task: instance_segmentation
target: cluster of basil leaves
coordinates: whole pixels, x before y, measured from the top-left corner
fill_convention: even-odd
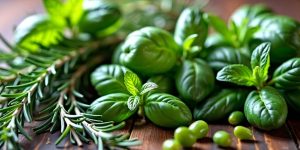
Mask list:
[[[288,103],[297,103],[296,107],[300,106],[297,100],[300,82],[299,75],[298,58],[290,59],[298,55],[300,46],[299,23],[291,18],[275,14],[268,8],[262,5],[247,5],[238,9],[232,16],[227,26],[223,20],[216,16],[203,12],[196,8],[186,8],[181,14],[177,22],[173,37],[168,31],[154,27],[145,27],[129,34],[123,43],[118,47],[113,56],[113,65],[103,67],[111,71],[105,75],[100,71],[103,65],[92,74],[92,83],[102,96],[108,91],[112,93],[128,93],[124,95],[123,107],[118,110],[115,104],[120,98],[116,98],[108,107],[98,103],[96,107],[97,101],[105,101],[103,97],[97,100],[90,110],[95,113],[98,109],[101,115],[112,112],[109,118],[122,117],[119,121],[124,120],[136,112],[136,108],[129,110],[131,103],[142,107],[147,117],[156,124],[165,127],[173,127],[186,124],[191,121],[190,113],[183,113],[193,109],[193,118],[209,121],[218,121],[229,115],[232,111],[245,109],[247,120],[256,127],[267,130],[278,128],[284,123],[287,115],[287,109],[285,101],[282,96],[278,93],[278,89],[288,97]],[[125,72],[115,66],[137,73],[139,77],[145,81],[150,80],[158,85],[158,89],[145,95],[141,94],[134,94],[123,86]],[[215,81],[215,74],[219,71],[217,79],[221,81],[235,82],[239,85],[256,86],[258,90],[248,93],[254,89]],[[226,74],[226,68],[232,68],[232,64],[239,64],[237,69]],[[271,71],[276,70],[271,81],[268,76],[268,70],[271,65]],[[208,35],[209,25],[216,31],[213,35]],[[139,95],[139,98],[129,98],[131,94],[133,96]],[[141,92],[141,86],[136,86],[137,91]],[[111,86],[110,82],[116,82],[115,86]],[[277,90],[269,86],[274,84]],[[108,76],[105,80],[100,76]],[[186,111],[178,111],[180,107]],[[157,105],[147,105],[153,102]],[[248,67],[252,66],[252,72]]]

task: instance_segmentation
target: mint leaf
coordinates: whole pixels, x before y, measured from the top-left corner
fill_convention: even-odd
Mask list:
[[[220,70],[217,74],[217,80],[222,81],[234,83],[240,85],[249,86],[251,86],[255,85],[255,81],[253,78],[251,70],[248,67],[241,64],[236,64],[232,65],[229,65]]]
[[[138,107],[140,101],[140,97],[138,96],[130,96],[127,102],[127,106],[129,110],[133,111],[134,110]]]
[[[159,87],[158,86],[156,83],[152,82],[148,82],[146,83],[142,86],[140,94],[142,95]]]
[[[262,80],[262,81],[266,81],[268,77],[268,70],[270,66],[270,50],[271,44],[269,42],[265,42],[256,47],[255,49],[252,53],[251,60],[251,66],[253,71],[256,66],[258,66],[260,68],[259,75]]]
[[[134,73],[130,71],[127,71],[125,74],[124,79],[124,83],[129,93],[130,93],[135,96],[138,95],[140,90],[142,86],[142,84],[138,76]]]
[[[190,35],[184,40],[183,45],[183,49],[186,51],[190,50],[193,45],[194,41],[197,39],[198,35],[197,34],[194,34]]]

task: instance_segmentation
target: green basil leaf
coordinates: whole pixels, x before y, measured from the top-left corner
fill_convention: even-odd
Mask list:
[[[142,95],[147,93],[159,87],[158,86],[156,83],[152,82],[147,82],[142,86],[140,94]]]
[[[34,15],[26,18],[18,25],[15,31],[14,35],[14,39],[17,45],[27,50],[34,51],[38,51],[38,50],[41,45],[45,47],[50,47],[48,46],[54,45],[62,41],[63,37],[63,27],[53,23],[49,18],[48,16],[44,15]]]
[[[285,123],[287,115],[288,109],[287,111],[287,106],[285,100],[277,90],[271,87],[268,86],[263,88],[259,91],[253,91],[249,94],[245,103],[244,109],[245,115],[249,123],[254,126],[264,130],[270,130],[280,128]]]
[[[218,72],[217,75],[217,80],[222,81],[224,81],[234,83],[240,85],[248,86],[252,86],[256,85],[256,83],[252,75],[252,73],[250,69],[248,67],[241,64],[233,64],[235,65],[230,65],[225,67]]]
[[[194,8],[185,8],[187,9],[183,10],[177,21],[174,36],[175,40],[178,44],[182,46],[187,45],[185,44],[184,44],[187,38],[192,35],[197,34],[197,37],[193,37],[195,38],[191,41],[190,45],[195,46],[203,47],[204,43],[208,33],[208,25],[204,18],[203,17],[204,13],[198,9]]]
[[[194,110],[194,117],[196,120],[215,121],[226,118],[232,112],[238,110],[242,110],[245,102],[246,97],[249,92],[244,90],[230,89],[224,89],[220,91],[219,91],[213,95],[203,102],[197,105]]]
[[[67,0],[64,5],[63,10],[66,15],[66,17],[71,25],[71,26],[75,26],[78,25],[79,22],[82,17],[83,13],[83,4],[84,0]]]
[[[213,90],[215,81],[214,74],[212,70],[206,62],[200,59],[196,59],[192,60],[185,60],[177,72],[175,77],[176,81],[176,86],[178,91],[180,95],[185,101],[190,102],[196,103],[201,101]]]
[[[272,13],[272,10],[264,5],[260,4],[255,4],[257,5],[244,5],[235,10],[230,18],[233,22],[234,21],[237,26],[241,27],[245,19],[247,19],[249,24],[256,18],[261,15],[266,14]]]
[[[276,69],[273,75],[272,81],[275,85],[275,87],[286,89],[289,89],[294,88],[300,86],[300,58],[294,58],[285,62]]]
[[[265,81],[268,79],[268,70],[270,66],[270,54],[269,56],[271,44],[269,43],[262,43],[252,52],[251,61],[252,71],[257,65],[260,69],[259,70],[259,75],[262,80]]]
[[[189,36],[184,40],[183,45],[183,49],[184,51],[188,51],[194,46],[192,45],[198,36],[197,34],[193,34]]]
[[[145,106],[144,106],[146,117],[150,120],[155,124],[159,126],[165,127],[174,128],[181,126],[185,126],[189,124],[192,120],[192,115],[189,109],[181,100],[174,96],[168,94],[162,93],[156,93],[147,97]]]
[[[233,38],[232,34],[228,29],[225,21],[218,17],[219,16],[215,16],[213,15],[209,14],[206,16],[209,23],[210,24],[211,24],[214,29],[219,33],[228,41],[232,42],[234,41]]]
[[[95,115],[102,115],[101,120],[106,121],[122,122],[134,114],[137,111],[131,111],[129,108],[128,110],[127,101],[129,99],[130,95],[121,93],[113,93],[115,94],[111,94],[103,96],[95,100],[90,106],[90,108],[88,108],[87,113],[89,113]]]
[[[300,113],[300,89],[299,87],[296,89],[292,90],[288,90],[284,91],[285,99],[289,107],[293,109],[295,112]]]
[[[286,16],[273,15],[269,15],[269,16],[263,18],[258,25],[261,28],[255,33],[254,38],[266,42],[270,42],[272,45],[270,53],[271,59],[272,64],[280,64],[289,59],[295,57],[298,53],[299,48],[300,50],[300,34],[297,34],[300,32],[300,28],[299,23],[295,20]]]
[[[138,76],[134,73],[130,71],[129,71],[125,73],[124,79],[124,83],[129,93],[130,93],[135,96],[138,95],[141,89],[142,85],[141,81]]]
[[[233,64],[242,64],[246,66],[250,66],[250,59],[245,55],[239,51],[233,48],[229,47],[217,47],[219,48],[214,48],[214,50],[208,54],[207,59],[209,65],[216,71],[218,71],[224,67]]]
[[[138,96],[130,96],[127,102],[127,105],[129,110],[134,111],[139,105],[140,101],[140,97]]]
[[[104,37],[112,34],[116,32],[122,25],[123,20],[121,12],[118,6],[108,1],[96,0],[84,0],[83,5],[83,12],[78,24],[79,30],[82,32],[88,33],[94,36],[100,37]]]
[[[115,93],[129,93],[124,83],[124,78],[125,72],[129,72],[130,70],[125,67],[118,65],[101,65],[101,66],[91,73],[91,82],[92,84],[100,95],[105,95]]]
[[[179,48],[175,41],[170,33],[166,31],[159,28],[153,27],[146,27],[139,30],[135,31],[128,35],[122,47],[122,51],[120,57],[120,63],[137,72],[148,76],[155,75],[167,72],[171,70],[176,63],[177,59],[177,54],[179,54]]]
[[[149,78],[147,82],[152,82],[157,84],[158,86],[157,88],[152,91],[152,92],[157,93],[165,93],[172,94],[174,91],[175,87],[174,80],[171,76],[167,75],[156,75],[158,76],[153,76],[150,78]]]

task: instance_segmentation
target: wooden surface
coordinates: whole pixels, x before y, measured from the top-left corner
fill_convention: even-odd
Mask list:
[[[233,137],[233,143],[231,149],[250,149],[263,150],[267,149],[276,150],[294,150],[299,149],[300,137],[300,123],[299,119],[291,118],[282,128],[269,132],[265,132],[252,128],[254,135],[254,140],[245,142],[242,142]],[[0,0],[0,33],[9,39],[9,41],[13,41],[12,34],[12,28],[26,16],[33,13],[43,11],[41,0]],[[265,1],[257,0],[211,0],[206,9],[207,11],[214,12],[225,19],[227,19],[236,8],[243,4],[250,3],[250,4],[257,3],[265,3],[279,13],[293,17],[300,21],[300,0],[263,0]],[[172,138],[173,134],[173,130],[167,129],[159,128],[150,123],[142,126],[138,126],[133,122],[129,122],[126,128],[119,132],[131,133],[131,138],[138,138],[143,141],[143,145],[131,149],[138,150],[145,149],[153,150],[157,150],[161,149],[161,144],[165,139]],[[33,141],[28,141],[22,137],[21,140],[22,144],[26,150],[36,150],[41,149],[41,150],[64,149],[97,149],[92,143],[85,145],[82,147],[76,147],[72,145],[67,141],[62,142],[63,144],[55,146],[54,142],[58,137],[60,133],[51,134],[47,133],[39,135],[35,135],[30,131],[35,124],[30,124],[27,128],[33,138]],[[197,142],[192,149],[221,149],[214,144],[213,145],[211,138],[213,133],[218,130],[225,130],[232,134],[233,127],[225,123],[218,124],[210,124],[210,130],[207,137]]]

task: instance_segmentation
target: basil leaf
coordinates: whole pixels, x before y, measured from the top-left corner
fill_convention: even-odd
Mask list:
[[[263,88],[259,91],[253,91],[249,94],[245,103],[244,109],[245,115],[249,123],[254,126],[264,130],[270,130],[279,128],[285,123],[287,115],[288,109],[287,111],[287,106],[284,99],[279,92],[275,89],[271,87],[268,86]]]
[[[124,83],[129,93],[130,93],[135,96],[138,95],[141,88],[142,84],[138,76],[134,73],[130,71],[129,71],[125,73],[124,79]]]
[[[183,46],[187,38],[192,35],[195,34],[198,36],[194,38],[194,40],[190,43],[192,46],[196,46],[203,47],[204,43],[208,33],[208,25],[204,18],[203,17],[204,13],[198,9],[194,8],[187,8],[183,10],[177,21],[174,36],[175,40],[179,45]]]
[[[156,83],[151,82],[147,82],[142,86],[141,90],[140,95],[142,95],[151,91],[159,87],[158,86]]]
[[[37,50],[41,47],[40,46],[48,47],[52,45],[54,45],[62,41],[63,37],[63,27],[59,26],[51,21],[48,16],[44,15],[34,15],[26,18],[18,25],[15,31],[14,35],[14,39],[17,45],[27,50],[34,51],[39,51]]]
[[[252,52],[251,61],[252,71],[257,65],[259,68],[259,75],[262,80],[265,81],[268,79],[268,70],[270,66],[270,54],[269,56],[271,44],[266,42],[261,44]]]
[[[194,117],[196,120],[215,121],[222,119],[223,119],[229,115],[232,111],[241,110],[242,110],[245,102],[246,97],[249,92],[244,90],[228,89],[224,89],[214,94],[206,100],[203,102],[197,105],[194,110]]]
[[[208,63],[215,71],[219,71],[220,70],[224,67],[233,64],[242,64],[246,66],[250,66],[250,59],[245,55],[239,51],[233,48],[229,47],[217,47],[219,48],[214,48],[214,50],[208,54],[207,59]]]
[[[272,64],[280,64],[289,59],[295,57],[298,53],[299,48],[300,50],[300,35],[298,34],[300,31],[299,23],[295,20],[286,16],[272,15],[270,15],[263,18],[258,26],[260,26],[260,30],[258,30],[255,34],[254,38],[262,41],[271,42],[272,44],[271,50],[270,52],[271,60]]]
[[[84,0],[83,5],[82,15],[78,23],[79,30],[82,32],[88,33],[94,36],[100,37],[104,37],[110,35],[118,30],[121,26],[123,22],[122,15],[120,10],[118,6],[114,4],[109,1],[95,0]],[[75,1],[77,0],[72,0]]]
[[[256,85],[256,81],[255,83],[251,70],[248,67],[241,64],[233,64],[235,65],[230,65],[225,67],[218,72],[217,75],[217,80],[222,81],[234,83],[239,85],[250,86]]]
[[[122,47],[122,51],[120,57],[120,63],[126,66],[136,72],[145,75],[149,76],[154,75],[165,73],[171,70],[176,63],[177,59],[177,54],[179,54],[179,47],[174,40],[170,33],[162,29],[154,27],[145,27],[141,29],[136,31],[135,31],[128,35]]]
[[[292,90],[288,90],[284,91],[285,99],[289,107],[293,109],[295,112],[300,113],[300,91],[299,87],[296,89]]]
[[[193,60],[185,60],[177,72],[175,77],[176,81],[176,86],[180,96],[186,101],[189,102],[196,103],[201,101],[213,90],[215,81],[214,74],[212,70],[206,62],[200,59],[195,59]]]
[[[158,76],[153,76],[150,78],[149,78],[147,82],[152,82],[157,84],[159,86],[153,91],[151,92],[160,93],[167,93],[171,94],[175,91],[174,88],[175,90],[174,80],[171,76],[165,75],[156,75]]]
[[[230,41],[231,44],[234,41],[232,35],[232,34],[228,29],[225,21],[218,17],[219,16],[215,16],[213,15],[209,14],[206,16],[208,21],[210,25],[212,25],[213,28],[219,33],[228,41]]]
[[[181,100],[174,96],[168,94],[162,93],[156,93],[147,97],[145,106],[144,106],[146,117],[150,120],[155,124],[159,126],[171,128],[175,128],[181,126],[185,126],[189,124],[192,120],[192,115],[189,109]]]
[[[275,83],[275,87],[286,89],[289,89],[294,88],[300,86],[300,58],[294,58],[285,62],[276,69],[273,75],[273,77],[271,82]]]
[[[56,23],[57,24],[64,26],[66,26],[67,23],[66,22],[64,12],[63,13],[64,9],[63,10],[64,5],[63,2],[60,0],[43,0],[43,3],[45,8],[47,12],[50,16],[52,21]]]
[[[138,96],[130,96],[127,102],[128,109],[132,111],[136,109],[139,105],[140,101],[140,97]]]
[[[125,93],[129,94],[126,87],[124,83],[124,76],[125,72],[129,72],[130,70],[125,67],[118,65],[101,65],[101,66],[91,73],[91,82],[92,84],[100,95],[105,95],[115,93]]]
[[[136,112],[136,110],[134,111],[129,110],[127,106],[127,100],[129,99],[130,95],[121,93],[113,93],[115,94],[111,94],[103,96],[95,100],[90,106],[90,108],[88,108],[87,113],[93,114],[96,115],[102,115],[101,119],[104,121],[108,121],[121,122],[125,120],[131,116]]]

